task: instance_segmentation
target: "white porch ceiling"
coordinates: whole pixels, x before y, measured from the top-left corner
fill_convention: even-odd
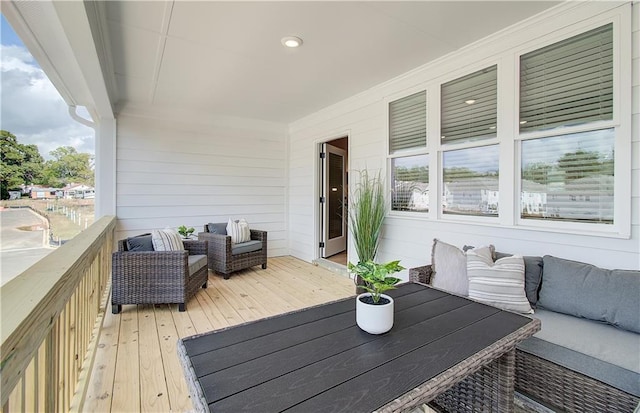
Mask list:
[[[555,5],[557,2],[533,1],[486,1],[295,2],[109,1],[103,3],[104,30],[110,50],[106,75],[112,77],[112,99],[117,106],[129,104],[152,110],[177,108],[181,110],[289,123],[451,52]],[[288,34],[303,38],[304,45],[297,49],[284,49],[279,40]]]

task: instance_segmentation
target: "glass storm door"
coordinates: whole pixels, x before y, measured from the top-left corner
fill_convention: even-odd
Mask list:
[[[322,191],[320,199],[322,215],[322,223],[321,227],[322,239],[320,243],[321,253],[321,257],[325,258],[336,254],[346,250],[347,212],[345,190],[345,162],[346,152],[340,148],[324,143],[322,146],[321,158],[322,178]]]

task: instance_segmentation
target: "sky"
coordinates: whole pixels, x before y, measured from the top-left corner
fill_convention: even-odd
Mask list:
[[[46,160],[51,159],[50,152],[61,146],[72,146],[79,152],[95,154],[95,139],[94,130],[73,120],[68,113],[68,107],[46,75],[2,15],[0,23],[0,128],[13,133],[20,144],[37,144],[40,153]]]

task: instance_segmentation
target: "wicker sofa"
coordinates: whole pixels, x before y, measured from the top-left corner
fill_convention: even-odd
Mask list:
[[[262,269],[267,269],[267,232],[254,229],[250,230],[251,236],[251,240],[245,243],[233,244],[231,240],[231,236],[227,235],[226,228],[227,223],[210,223],[204,225],[204,232],[198,233],[198,239],[203,240],[208,242],[208,262],[209,268],[223,275],[224,279],[228,279],[233,272],[261,264]]]
[[[148,237],[150,242],[151,233],[118,241],[118,251],[112,254],[112,314],[120,313],[123,304],[178,304],[180,311],[185,311],[187,302],[201,287],[206,289],[208,280],[207,251],[207,241],[183,240],[185,250],[179,251],[155,251],[145,248],[137,250],[134,243],[140,243],[140,239]]]
[[[516,353],[516,371],[515,390],[551,410],[573,412],[632,412],[639,407],[640,399],[640,333],[638,329],[640,313],[640,271],[604,270],[587,264],[547,256],[543,257],[525,257],[525,288],[530,294],[526,296],[536,309],[533,316],[542,320],[542,331],[517,346]],[[433,268],[429,265],[410,269],[410,281],[432,284]],[[620,316],[619,306],[631,306],[630,317],[619,325],[618,320],[610,320]],[[616,283],[621,277],[625,278],[623,282]],[[506,255],[497,253],[497,258]]]

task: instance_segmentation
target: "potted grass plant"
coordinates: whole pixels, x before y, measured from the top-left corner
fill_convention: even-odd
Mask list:
[[[393,261],[383,264],[379,264],[370,260],[356,265],[348,262],[348,267],[349,271],[356,275],[361,279],[363,283],[362,287],[366,292],[358,295],[356,298],[356,322],[361,329],[371,334],[381,334],[387,332],[392,328],[394,319],[394,299],[390,296],[383,293],[394,288],[400,279],[390,275],[405,269],[399,263],[399,261]]]
[[[359,180],[352,194],[349,208],[350,226],[353,241],[359,261],[357,265],[348,262],[348,269],[354,276],[354,280],[357,286],[356,293],[360,295],[356,296],[356,320],[360,328],[372,334],[381,334],[390,330],[393,325],[393,298],[383,293],[393,288],[401,280],[389,275],[405,269],[399,265],[399,261],[392,261],[385,264],[379,264],[375,262],[387,206],[385,198],[385,185],[379,174],[371,177],[366,169],[360,172]]]

